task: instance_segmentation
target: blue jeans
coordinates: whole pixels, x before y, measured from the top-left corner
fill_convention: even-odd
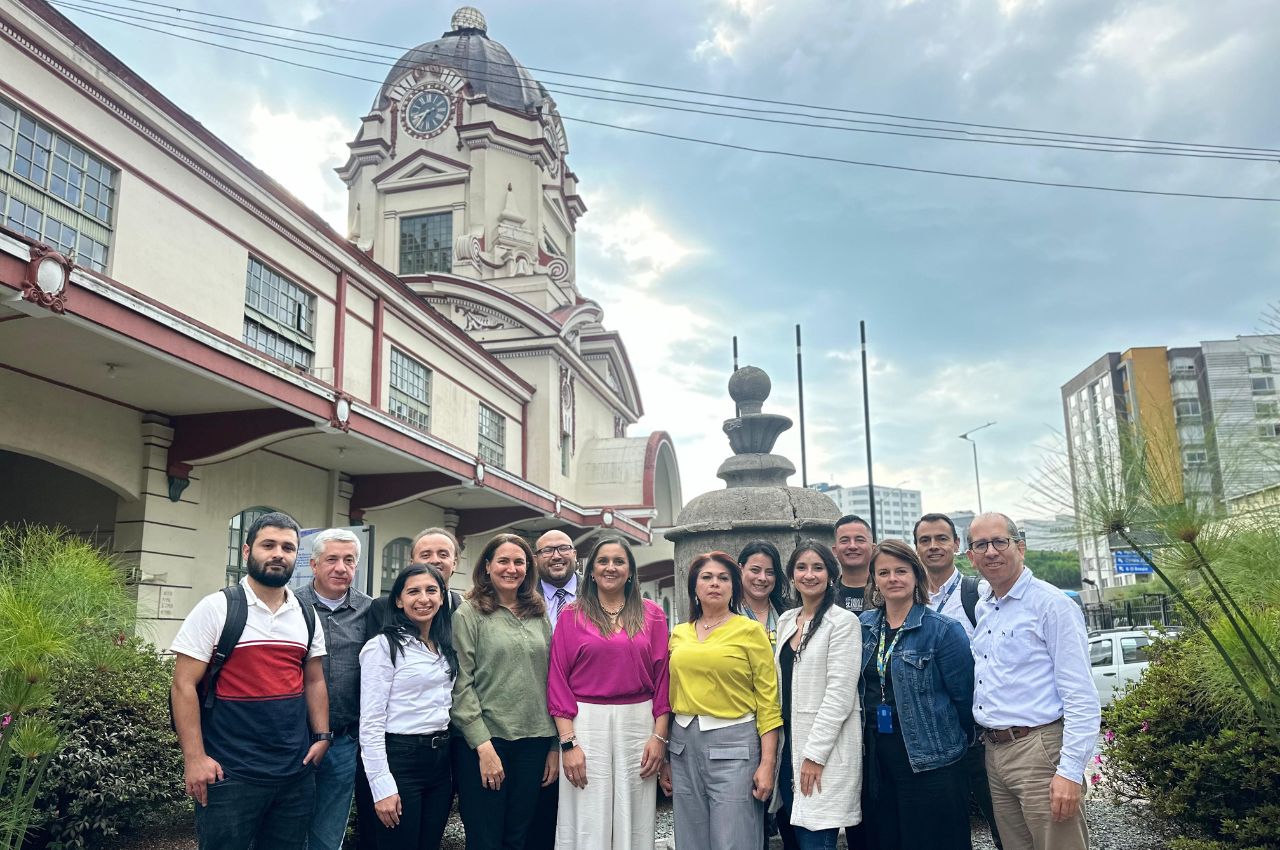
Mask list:
[[[836,843],[839,830],[835,828],[812,831],[798,826],[793,826],[794,834],[799,850],[836,850]]]
[[[310,850],[340,850],[345,835],[353,797],[358,746],[356,740],[344,734],[336,737],[315,772],[315,811],[310,824],[307,846]]]
[[[207,806],[195,805],[196,831],[200,850],[247,850],[251,846],[276,850],[302,850],[306,846],[308,826],[312,816],[315,800],[314,774],[310,769],[296,777],[273,785],[260,785],[229,778],[208,786]]]

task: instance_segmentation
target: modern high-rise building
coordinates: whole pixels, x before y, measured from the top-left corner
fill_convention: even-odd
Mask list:
[[[891,538],[911,541],[914,525],[922,512],[921,491],[890,487],[875,486],[877,538],[881,540]],[[870,508],[869,489],[866,485],[844,487],[821,482],[809,486],[814,489],[824,493],[834,501],[843,514],[855,514],[870,520]]]
[[[1229,505],[1238,498],[1275,486],[1280,479],[1280,469],[1274,463],[1274,448],[1280,448],[1280,404],[1273,365],[1280,368],[1280,335],[1263,335],[1202,342],[1199,347],[1143,347],[1105,354],[1061,387],[1073,497],[1078,514],[1092,484],[1109,475],[1119,487],[1125,462],[1120,441],[1127,429],[1137,429],[1148,473],[1160,477],[1170,500],[1191,499]],[[1118,572],[1108,538],[1080,534],[1078,539],[1083,577],[1100,589],[1136,583],[1138,574]]]

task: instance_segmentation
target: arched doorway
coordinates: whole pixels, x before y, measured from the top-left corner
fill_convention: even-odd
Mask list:
[[[76,472],[41,459],[0,449],[0,480],[6,483],[0,490],[0,525],[15,525],[29,523],[66,528],[72,533],[107,548],[112,547],[120,498],[117,493],[97,482]]]

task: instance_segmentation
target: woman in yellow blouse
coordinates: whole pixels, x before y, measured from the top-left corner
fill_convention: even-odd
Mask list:
[[[782,724],[777,681],[769,639],[760,623],[739,614],[743,590],[738,564],[725,552],[711,552],[694,558],[689,571],[690,621],[676,626],[670,638],[670,695],[674,718],[668,750],[670,761],[660,776],[664,790],[674,794],[675,850],[740,850],[761,845],[765,805],[773,793],[779,729]]]

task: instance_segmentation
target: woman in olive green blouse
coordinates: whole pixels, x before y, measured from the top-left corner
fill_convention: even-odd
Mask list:
[[[473,572],[473,588],[453,615],[454,643],[458,657],[458,674],[454,684],[451,717],[453,729],[464,737],[466,745],[454,747],[454,771],[458,781],[460,813],[464,824],[468,850],[496,850],[501,847],[523,846],[534,817],[540,787],[557,780],[560,763],[555,731],[546,703],[549,649],[551,630],[537,586],[537,576],[528,544],[517,535],[499,534],[483,549]]]

